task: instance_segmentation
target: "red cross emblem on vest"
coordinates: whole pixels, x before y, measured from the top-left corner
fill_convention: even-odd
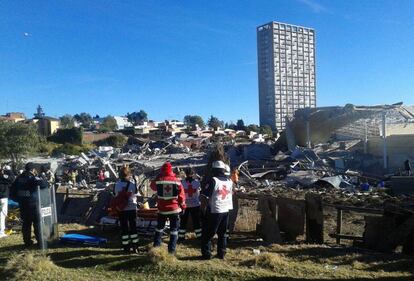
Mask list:
[[[164,189],[165,191],[169,193],[171,190],[172,189],[171,185],[166,185]]]
[[[195,187],[194,189],[191,183],[189,182],[187,182],[187,189],[185,189],[185,191],[188,195],[188,197],[192,197],[193,195],[196,191]]]
[[[219,191],[218,194],[221,195],[222,199],[221,197],[222,200],[226,199],[227,195],[231,192],[228,190],[227,191],[227,187],[226,185],[222,185],[222,188],[217,191]]]

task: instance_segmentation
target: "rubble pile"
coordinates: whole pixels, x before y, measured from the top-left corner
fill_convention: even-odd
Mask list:
[[[349,140],[333,141],[316,145],[311,148],[296,146],[284,152],[273,140],[259,142],[245,138],[229,139],[214,136],[199,138],[181,136],[150,140],[131,136],[123,148],[101,146],[79,156],[65,156],[52,160],[58,163],[50,166],[56,176],[58,210],[60,222],[77,222],[89,225],[97,224],[104,226],[117,224],[117,220],[105,213],[112,196],[113,187],[118,177],[118,169],[127,164],[133,173],[141,195],[140,202],[154,208],[153,191],[149,188],[150,180],[157,175],[160,168],[166,161],[171,162],[178,176],[186,167],[191,167],[203,177],[210,153],[218,142],[222,143],[229,159],[232,170],[238,174],[236,189],[235,215],[232,219],[233,226],[236,220],[239,207],[242,213],[253,205],[259,215],[253,220],[257,231],[266,242],[294,241],[298,237],[306,233],[307,241],[315,243],[324,243],[324,221],[335,229],[334,222],[335,210],[339,211],[372,212],[376,215],[384,213],[387,205],[397,205],[406,210],[414,209],[413,177],[405,177],[403,173],[386,175],[381,163],[382,158],[361,152],[364,148],[361,140]],[[153,231],[154,219],[143,216],[138,224],[142,232],[149,234]],[[363,239],[359,237],[349,236],[339,233],[329,233],[339,239]],[[370,229],[371,237],[377,221],[369,217],[366,222]],[[247,204],[238,205],[237,200],[245,201],[254,200],[256,204]],[[248,217],[241,215],[239,223]],[[384,220],[394,222],[388,216]],[[329,216],[323,214],[324,207]]]

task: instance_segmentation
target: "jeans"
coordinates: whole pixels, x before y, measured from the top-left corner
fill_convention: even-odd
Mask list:
[[[211,241],[215,234],[217,234],[218,238],[217,250],[217,254],[219,258],[224,258],[226,253],[227,241],[228,234],[227,233],[229,218],[229,212],[224,213],[220,213],[214,214],[208,212],[205,217],[206,225],[203,225],[203,229],[201,241],[202,246],[201,247],[201,251],[203,256],[208,258],[211,257]]]
[[[200,238],[202,230],[201,231],[200,216],[200,207],[194,207],[190,208],[186,208],[184,212],[181,216],[181,221],[179,233],[179,238],[181,239],[185,239],[186,230],[187,226],[187,222],[190,215],[191,216],[193,227],[195,233],[197,238]]]
[[[175,253],[177,241],[178,239],[178,231],[180,224],[180,217],[178,213],[176,214],[170,214],[168,215],[158,214],[158,218],[157,227],[155,230],[154,245],[154,247],[158,247],[161,245],[161,241],[164,228],[165,228],[165,224],[167,220],[168,219],[170,223],[170,238],[168,246],[168,249],[169,253]]]
[[[136,222],[137,215],[136,214],[136,210],[129,210],[125,211],[121,211],[119,218],[121,229],[121,239],[124,250],[128,250],[130,246],[134,247],[135,248],[137,246],[138,242],[138,238]]]
[[[22,231],[24,243],[27,247],[33,244],[32,240],[31,239],[31,230],[32,224],[34,227],[34,232],[36,239],[39,244],[40,240],[40,219],[38,214],[37,213],[37,207],[34,203],[21,200],[19,203],[20,205],[20,215],[23,222],[22,225]]]

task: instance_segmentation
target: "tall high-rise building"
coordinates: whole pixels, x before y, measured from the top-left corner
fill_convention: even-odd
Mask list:
[[[296,110],[300,108],[312,107],[316,107],[315,63],[315,33],[314,29],[282,23],[276,22],[271,22],[257,27],[258,72],[259,90],[259,99],[260,125],[268,125],[280,131],[285,129],[286,122],[286,118],[291,118]]]

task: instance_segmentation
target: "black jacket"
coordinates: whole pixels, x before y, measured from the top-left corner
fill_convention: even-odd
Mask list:
[[[13,182],[13,178],[10,176],[6,174],[0,176],[0,199],[7,198],[9,197],[9,194],[10,188]]]
[[[17,201],[20,203],[26,202],[36,204],[37,202],[37,189],[38,185],[41,189],[48,187],[47,181],[33,175],[33,174],[26,172],[25,171],[22,175],[18,176],[12,185],[11,190],[12,199]]]

